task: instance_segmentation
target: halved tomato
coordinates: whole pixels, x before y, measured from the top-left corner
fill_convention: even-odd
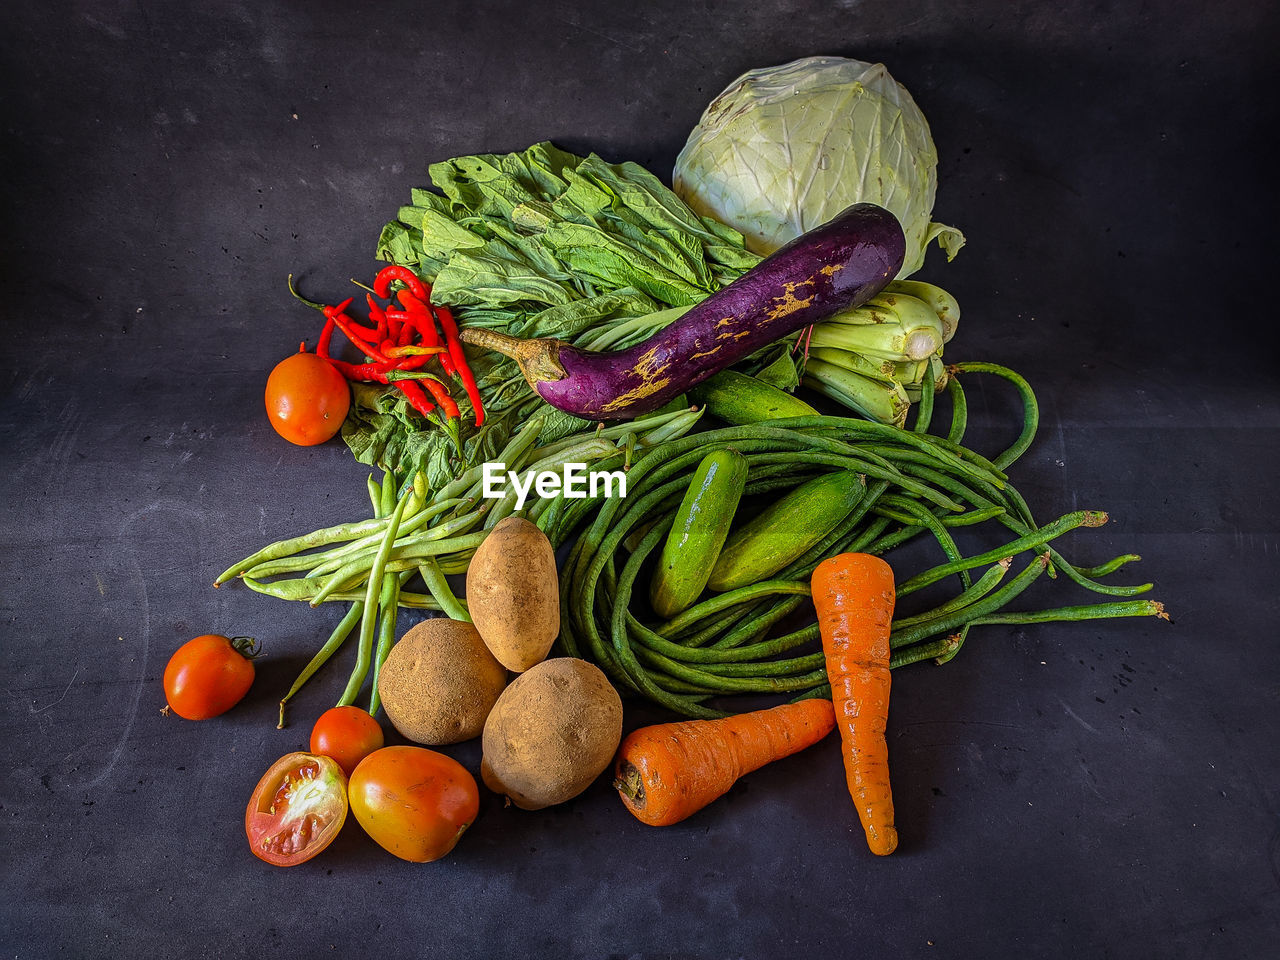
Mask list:
[[[246,808],[245,828],[252,852],[262,860],[277,866],[293,866],[311,859],[327,847],[339,833],[348,812],[347,780],[339,764],[331,758],[296,751],[276,761],[258,783]]]

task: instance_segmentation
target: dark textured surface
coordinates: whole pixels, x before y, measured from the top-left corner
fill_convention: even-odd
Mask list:
[[[3,318],[0,406],[4,782],[0,786],[0,955],[25,958],[301,956],[460,957],[1267,957],[1280,941],[1280,675],[1276,657],[1280,405],[1274,368],[1276,16],[1274,4],[961,2],[685,4],[384,4],[357,16],[338,3],[165,4],[104,2],[5,5],[0,50]],[[1045,427],[1014,477],[1042,516],[1090,505],[1113,511],[1113,524],[1072,539],[1085,562],[1133,549],[1177,619],[977,630],[955,663],[898,674],[889,734],[903,846],[883,863],[867,855],[832,750],[815,749],[761,771],[686,824],[658,832],[636,824],[601,782],[567,806],[529,815],[485,795],[480,821],[446,862],[417,867],[388,857],[351,826],[320,860],[284,872],[251,857],[239,827],[246,795],[271,760],[304,744],[310,719],[337,697],[345,669],[322,675],[297,699],[293,727],[276,731],[273,704],[337,616],[208,584],[218,569],[266,540],[364,513],[364,473],[340,446],[294,449],[275,437],[260,410],[264,375],[315,323],[283,290],[290,269],[334,283],[370,273],[376,232],[439,157],[522,148],[539,139],[646,164],[664,177],[705,102],[743,70],[814,52],[884,60],[930,116],[941,159],[938,217],[965,229],[970,243],[953,264],[926,266],[959,297],[965,317],[951,356],[1008,362],[1039,388]],[[206,630],[256,634],[270,651],[247,702],[220,720],[197,724],[160,716],[162,667],[176,644]],[[971,393],[979,440],[994,448],[1010,433],[1011,398],[998,385]],[[1066,586],[1042,584],[1045,603],[1085,601]],[[476,770],[475,744],[448,751]],[[653,716],[629,707],[628,726]]]

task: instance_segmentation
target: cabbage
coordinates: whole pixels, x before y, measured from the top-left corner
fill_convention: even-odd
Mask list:
[[[951,260],[965,241],[960,230],[930,221],[935,196],[937,155],[925,117],[906,90],[891,77],[884,65],[834,57],[814,57],[745,73],[710,103],[677,159],[673,179],[675,192],[699,214],[719,220],[743,233],[750,249],[765,255],[802,233],[825,222],[854,202],[873,202],[890,210],[902,222],[908,250],[899,277],[909,276],[922,266],[926,247],[936,238]]]

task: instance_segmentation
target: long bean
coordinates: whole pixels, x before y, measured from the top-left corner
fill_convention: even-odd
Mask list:
[[[385,574],[383,588],[379,600],[381,610],[377,634],[377,641],[372,666],[372,682],[368,713],[376,717],[380,704],[378,684],[381,668],[388,656],[395,641],[399,585],[398,577],[393,574]]]
[[[418,565],[418,570],[431,595],[450,618],[459,621],[472,622],[464,602],[456,597],[446,579],[436,558],[429,557],[422,560]]]
[[[723,711],[713,710],[680,695],[671,693],[658,686],[639,662],[635,652],[629,644],[625,625],[631,585],[641,564],[647,555],[666,533],[670,526],[669,521],[654,526],[628,560],[619,581],[610,627],[611,644],[619,664],[636,687],[650,698],[684,715],[708,719],[723,716]]]
[[[402,517],[410,498],[406,496],[401,498],[391,517],[382,545],[369,571],[360,632],[356,666],[338,703],[339,706],[352,705],[359,693],[368,672],[373,651],[375,620],[372,610],[376,610],[381,590],[384,569]]]
[[[354,601],[344,616],[335,627],[329,638],[298,676],[279,704],[278,730],[285,727],[285,709],[288,702],[333,655],[343,644],[361,618],[363,610],[363,601]]]
[[[366,551],[374,554],[385,532],[387,519],[382,517],[380,530],[354,539],[343,546],[317,553],[296,553],[254,564],[245,568],[240,575],[260,580],[264,578],[299,571],[312,571],[313,575],[329,572],[338,566],[342,560],[349,559]],[[414,532],[437,516],[450,510],[457,504],[458,500],[449,500],[412,513],[412,503],[401,526],[401,535]]]
[[[964,560],[954,540],[942,522],[923,506],[905,497],[889,495],[882,498],[876,508],[877,512],[884,513],[888,510],[897,509],[905,512],[909,523],[918,523],[933,534],[949,562],[963,564]],[[956,571],[961,581],[962,589],[968,589],[972,582],[967,567],[962,566]]]
[[[945,602],[934,609],[917,615],[895,618],[892,624],[893,628],[902,629],[953,611],[968,605],[985,596],[1001,581],[1011,565],[1010,558],[1004,558],[994,564],[970,587],[950,600]]]
[[[952,406],[952,421],[946,438],[951,442],[957,444],[961,443],[967,428],[967,399],[962,385],[957,377],[949,376],[947,383],[947,388]]]
[[[903,596],[938,580],[964,569],[972,569],[1024,551],[1038,548],[1055,538],[1081,526],[1096,527],[1106,522],[1107,516],[1103,511],[1074,511],[1012,542],[990,551],[936,567],[915,576],[898,586],[896,595]]]
[[[969,605],[934,618],[924,620],[890,634],[890,648],[908,645],[933,635],[951,630],[998,610],[1029,587],[1031,583],[1043,573],[1047,565],[1047,555],[1039,554],[1017,575],[1005,585],[989,595]]]
[[[920,385],[921,391],[920,398],[916,405],[916,416],[912,430],[918,434],[927,434],[931,422],[934,406],[934,396],[936,383],[935,372],[935,361],[930,360],[926,365],[926,371]]]
[[[953,365],[950,369],[953,374],[978,372],[996,375],[1012,383],[1018,391],[1022,401],[1024,410],[1024,420],[1023,427],[1018,437],[1010,447],[991,461],[1002,470],[1014,462],[1023,454],[1033,441],[1038,428],[1039,414],[1038,402],[1032,389],[1027,381],[1013,370],[998,364],[986,362],[970,361]]]
[[[1019,612],[1001,611],[982,615],[970,621],[973,625],[1010,624],[1026,624],[1122,617],[1151,616],[1166,620],[1171,620],[1162,602],[1143,600],[1139,601],[1122,601],[1072,606],[1034,611]]]

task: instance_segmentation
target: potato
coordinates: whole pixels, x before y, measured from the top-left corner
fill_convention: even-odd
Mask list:
[[[620,743],[622,728],[621,699],[600,668],[576,658],[554,658],[540,663],[514,679],[499,698],[483,727],[481,777],[490,790],[507,795],[518,808],[533,810],[568,801],[582,792],[610,765]]]
[[[430,618],[412,627],[392,648],[378,675],[378,691],[389,720],[404,737],[421,744],[436,745],[460,742],[480,735],[490,712],[506,685],[507,673],[504,667],[495,659],[472,624],[445,618]]]
[[[497,524],[477,549],[467,571],[466,594],[469,612],[482,638],[499,662],[513,672],[522,672],[545,659],[559,633],[559,593],[554,551],[546,535],[534,524],[522,518],[508,517]]]

